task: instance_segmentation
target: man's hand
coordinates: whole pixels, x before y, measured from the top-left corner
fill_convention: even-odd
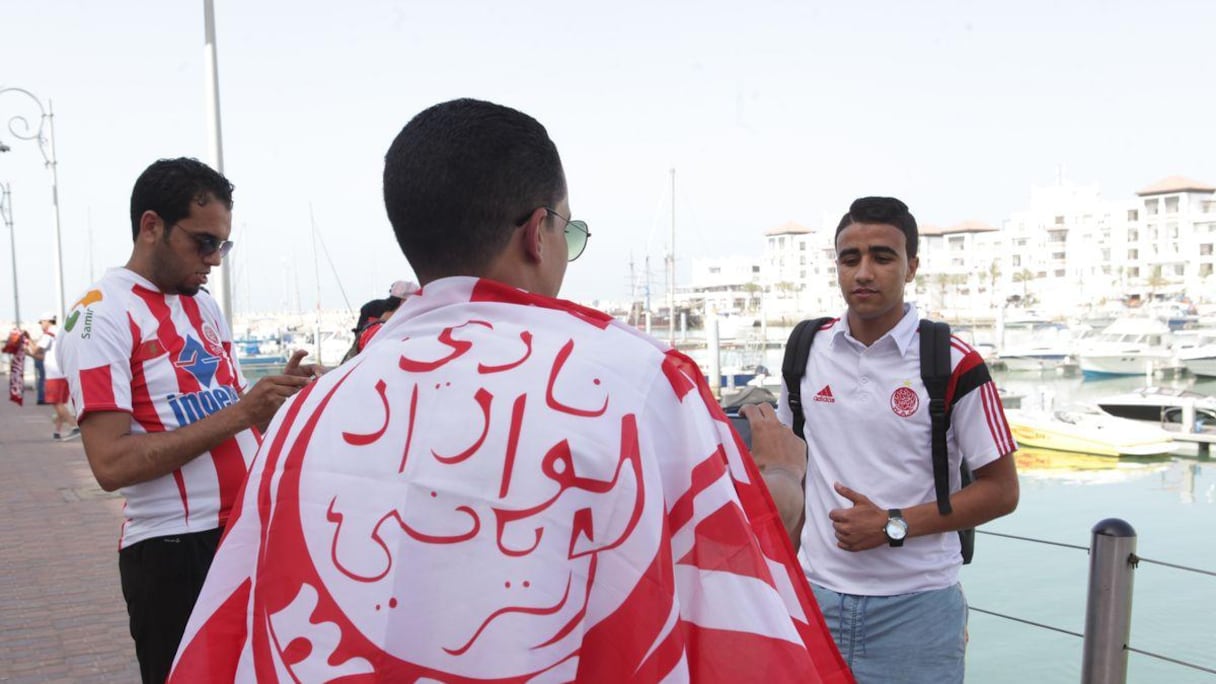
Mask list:
[[[799,483],[804,479],[807,467],[806,447],[805,442],[777,419],[775,409],[768,402],[742,406],[739,413],[748,419],[752,435],[751,452],[754,460],[762,472],[769,470],[785,470]]]
[[[314,379],[318,377],[328,370],[328,369],[318,364],[305,364],[301,365],[301,360],[310,353],[305,350],[295,350],[287,362],[284,370],[284,374],[290,376],[303,377],[309,379]]]
[[[288,374],[263,377],[249,391],[244,394],[236,405],[245,413],[247,425],[264,428],[284,402],[310,382],[310,377]],[[302,355],[301,351],[296,354]]]
[[[852,502],[853,507],[833,509],[829,514],[838,543],[839,548],[849,551],[858,551],[878,547],[889,543],[884,530],[889,515],[887,510],[879,508],[866,496],[837,482],[834,487],[839,494]]]
[[[748,419],[752,435],[751,454],[759,469],[793,545],[796,550],[799,544],[805,507],[805,496],[803,485],[807,468],[807,455],[805,442],[779,421],[772,406],[766,403],[742,406],[739,413]]]

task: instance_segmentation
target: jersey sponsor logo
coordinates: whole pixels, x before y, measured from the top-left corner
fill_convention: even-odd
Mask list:
[[[814,397],[814,401],[819,402],[834,403],[835,401],[834,396],[829,385],[825,385]]]
[[[196,392],[177,395],[171,394],[167,396],[168,403],[178,421],[179,427],[183,427],[202,419],[238,401],[239,397],[233,388],[224,386],[212,389],[206,389]]]
[[[202,387],[210,387],[220,361],[219,357],[207,350],[205,346],[193,336],[187,335],[182,349],[174,363],[175,366],[190,373]]]
[[[919,406],[919,398],[915,391],[907,386],[903,386],[896,389],[892,394],[890,400],[890,405],[893,412],[900,417],[908,417],[916,413]]]
[[[83,307],[86,308],[95,303],[103,301],[103,296],[100,290],[90,290],[79,300],[72,305],[72,313],[65,319],[64,332],[71,332],[74,328],[81,314],[79,308]],[[91,321],[91,311],[86,315],[86,329],[83,337],[87,338],[90,327],[87,323]]]
[[[201,329],[209,351],[214,354],[220,354],[222,350],[221,340],[215,328],[208,322],[204,322]]]

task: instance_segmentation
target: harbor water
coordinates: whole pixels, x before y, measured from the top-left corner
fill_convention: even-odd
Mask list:
[[[1094,525],[1105,518],[1121,518],[1136,530],[1138,557],[1216,573],[1216,461],[1199,460],[1192,444],[1170,457],[1119,459],[1037,451],[1018,455],[1021,500],[1016,513],[983,526],[981,530],[1088,548]],[[1078,634],[1084,632],[1089,558],[1085,550],[979,534],[975,561],[962,571],[965,590],[970,606]],[[1135,570],[1130,647],[1216,671],[1216,577],[1142,561]],[[969,624],[968,681],[998,684],[1021,682],[1073,684],[1081,679],[1082,638],[972,610]],[[1099,381],[1045,374],[995,373],[997,384],[1023,397],[1024,407],[1059,407],[1071,402],[1087,402],[1144,386],[1145,377],[1122,377]],[[1129,682],[1160,683],[1216,683],[1216,675],[1132,651],[1129,655]],[[1186,388],[1216,396],[1216,379],[1154,379],[1154,384]]]

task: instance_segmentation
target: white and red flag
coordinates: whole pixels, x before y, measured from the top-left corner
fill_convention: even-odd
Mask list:
[[[829,636],[763,482],[691,360],[595,311],[483,280],[452,278],[434,282],[409,299],[361,355],[316,382],[284,406],[270,427],[182,642],[171,681],[681,682],[852,682]]]
[[[15,328],[8,335],[4,342],[2,353],[11,354],[9,374],[9,399],[19,405],[23,405],[24,395],[24,374],[26,334],[22,330]]]

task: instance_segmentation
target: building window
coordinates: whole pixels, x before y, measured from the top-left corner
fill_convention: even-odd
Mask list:
[[[1147,215],[1156,215],[1158,212],[1158,198],[1151,199],[1145,200],[1145,207]]]
[[[1138,230],[1133,228],[1128,230],[1128,242],[1134,242],[1139,240]]]
[[[1179,277],[1184,276],[1185,270],[1183,264],[1176,264],[1174,267],[1174,275]]]
[[[1140,277],[1140,271],[1139,267],[1129,267],[1128,272],[1129,277],[1136,278]]]
[[[1056,269],[1054,272],[1054,278],[1061,278],[1065,277],[1066,273],[1064,269]]]
[[[1059,261],[1063,261],[1065,258],[1065,252],[1053,252],[1052,255],[1052,259]]]
[[[1138,221],[1138,213],[1139,213],[1137,209],[1130,209],[1127,213],[1127,221]]]
[[[1173,239],[1177,239],[1179,235],[1178,223],[1171,222],[1166,224],[1166,231],[1169,238]]]
[[[1133,261],[1138,260],[1139,256],[1138,249],[1129,249],[1127,253],[1127,257],[1129,261]]]
[[[751,268],[753,274],[757,274],[760,273],[760,266],[754,264]]]
[[[1021,267],[1021,260],[1020,255],[1013,255],[1011,261],[1012,267]]]
[[[1213,243],[1204,243],[1199,245],[1200,251],[1200,255],[1204,256],[1213,255]]]
[[[1179,197],[1167,197],[1165,200],[1165,212],[1168,214],[1173,214],[1178,212],[1179,204]]]
[[[1065,222],[1065,217],[1063,216],[1055,216],[1055,217],[1054,221],[1055,225],[1063,225]]]
[[[804,240],[803,242],[799,242],[799,250],[801,251],[805,251],[806,249],[806,243]]]
[[[1199,265],[1199,276],[1204,277],[1211,276],[1213,272],[1213,264],[1209,263],[1204,263]]]

